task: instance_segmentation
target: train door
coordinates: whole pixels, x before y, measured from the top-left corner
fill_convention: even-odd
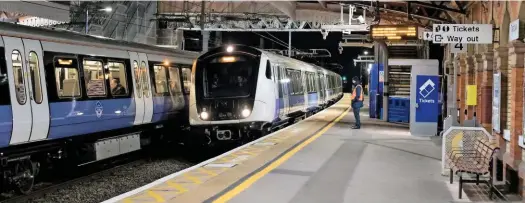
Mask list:
[[[141,86],[143,91],[144,107],[144,112],[143,123],[150,123],[152,119],[153,113],[153,98],[151,87],[151,76],[149,72],[148,62],[147,55],[143,53],[138,53],[140,63],[139,65],[142,78],[141,79],[142,83]]]
[[[306,112],[309,105],[308,94],[308,86],[309,79],[307,77],[307,72],[305,71],[300,71],[301,77],[301,81],[303,92],[303,96],[304,100],[303,105],[303,111],[305,111]]]
[[[28,84],[30,92],[29,93],[30,102],[32,113],[32,128],[31,135],[29,140],[32,141],[46,139],[49,131],[50,116],[46,84],[43,60],[43,53],[41,44],[38,40],[23,39],[24,49],[26,61],[26,73],[28,73]]]
[[[317,91],[319,94],[319,104],[324,104],[325,98],[325,94],[322,83],[321,75],[318,73],[316,73],[316,82],[318,89],[317,87]]]
[[[285,70],[283,66],[279,66],[280,82],[282,90],[282,98],[284,106],[283,109],[283,114],[286,115],[289,113],[290,106],[289,101],[289,90],[288,88],[291,81],[291,79],[286,76]]]
[[[272,64],[271,69],[272,67],[272,72],[274,80],[276,97],[277,102],[276,103],[278,110],[278,117],[281,118],[284,116],[284,108],[281,107],[281,103],[283,103],[283,89],[281,85],[281,80],[279,72],[279,68],[278,65]]]
[[[135,104],[135,117],[134,124],[137,125],[142,124],[143,122],[145,108],[144,103],[145,105],[142,88],[141,84],[143,83],[141,79],[142,79],[140,65],[140,61],[137,53],[135,52],[129,52],[130,60],[132,68],[132,81],[134,89],[134,95],[133,93]]]
[[[8,80],[10,88],[11,100],[13,116],[13,129],[10,144],[22,143],[35,140],[46,139],[49,129],[49,108],[43,67],[42,52],[42,48],[40,42],[35,40],[23,40],[19,38],[8,37],[4,37],[6,64],[8,68]]]

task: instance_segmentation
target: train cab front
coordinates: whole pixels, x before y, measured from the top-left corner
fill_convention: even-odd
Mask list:
[[[190,124],[193,132],[197,134],[205,135],[209,142],[235,140],[243,139],[251,131],[261,129],[264,122],[257,120],[257,109],[260,109],[262,104],[255,99],[261,52],[256,49],[244,46],[230,46],[216,48],[199,57],[196,62],[192,73],[194,77],[193,83],[194,93],[190,101]]]

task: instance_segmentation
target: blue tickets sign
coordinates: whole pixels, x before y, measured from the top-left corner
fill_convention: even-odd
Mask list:
[[[416,101],[417,105],[415,117],[415,122],[438,122],[439,108],[439,76],[422,75],[418,75],[416,79]]]

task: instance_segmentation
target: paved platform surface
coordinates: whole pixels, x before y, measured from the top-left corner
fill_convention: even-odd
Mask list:
[[[302,149],[284,163],[272,170],[250,186],[231,198],[229,202],[239,203],[244,202],[258,203],[269,202],[277,203],[282,202],[312,203],[365,202],[413,203],[430,202],[440,203],[454,201],[453,197],[445,178],[439,173],[441,152],[439,142],[428,138],[413,137],[408,133],[408,129],[387,127],[370,126],[365,123],[361,130],[351,130],[350,127],[353,122],[353,114],[347,114],[343,119],[310,144]]]
[[[362,115],[362,129],[353,130],[349,127],[354,123],[353,115],[349,110],[349,98],[346,94],[341,101],[325,110],[301,122],[186,170],[170,175],[143,187],[106,201],[107,203],[118,202],[237,202],[264,203],[296,202],[300,203],[319,202],[325,203],[352,202],[404,203],[439,202],[469,202],[469,199],[457,200],[457,185],[450,185],[447,178],[440,175],[441,139],[437,137],[429,138],[410,136],[407,125],[392,124],[372,119]]]

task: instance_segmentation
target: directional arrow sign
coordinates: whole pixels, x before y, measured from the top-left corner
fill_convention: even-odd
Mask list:
[[[451,43],[474,44],[491,44],[493,41],[493,35],[492,24],[433,24],[433,43],[437,43],[439,44],[444,43],[448,44]]]
[[[423,35],[423,40],[428,41],[433,41],[433,32],[424,32]]]

